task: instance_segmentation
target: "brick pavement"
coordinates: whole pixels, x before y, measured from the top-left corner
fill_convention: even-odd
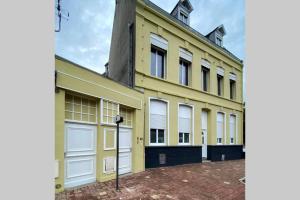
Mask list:
[[[149,169],[143,172],[127,176],[120,178],[120,192],[115,192],[115,180],[109,181],[103,183],[97,182],[77,189],[65,191],[56,195],[55,200],[96,200],[101,199],[105,200],[120,199],[133,200],[146,199],[153,200],[157,199],[176,200],[207,200],[211,199],[218,200],[241,200],[245,199],[245,185],[238,180],[245,176],[245,160],[236,160],[234,161],[210,162],[182,165],[171,167],[165,167]]]

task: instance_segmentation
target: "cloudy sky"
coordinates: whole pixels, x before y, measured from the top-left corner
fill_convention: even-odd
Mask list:
[[[104,64],[108,61],[115,5],[115,0],[62,0],[62,8],[68,11],[70,16],[68,20],[62,18],[62,24],[61,31],[56,33],[55,42],[55,50],[56,54],[100,73],[104,73]],[[191,14],[190,25],[204,35],[208,33],[220,24],[224,25],[227,32],[223,42],[224,46],[238,57],[244,60],[245,56],[244,48],[245,44],[245,36],[244,19],[245,15],[244,8],[244,0],[189,0],[195,9]],[[179,0],[153,0],[151,1],[168,12],[170,12]]]

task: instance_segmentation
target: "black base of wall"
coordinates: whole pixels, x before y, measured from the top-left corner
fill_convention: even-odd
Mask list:
[[[243,157],[243,145],[208,145],[207,150],[207,154],[208,158],[206,159],[213,161],[221,161],[222,159],[222,155],[224,155],[224,160],[231,160],[242,159]]]
[[[145,168],[150,168],[166,166],[171,166],[183,164],[194,163],[201,163],[202,161],[202,147],[200,146],[167,146],[161,147],[145,147]],[[165,154],[165,164],[161,164],[160,161],[164,155],[160,155]]]

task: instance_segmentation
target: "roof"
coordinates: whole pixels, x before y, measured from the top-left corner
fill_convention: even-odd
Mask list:
[[[208,37],[209,37],[209,35],[217,30],[218,30],[224,35],[222,36],[226,35],[226,31],[223,25],[223,24],[217,27],[205,36]]]
[[[181,26],[190,31],[196,35],[203,40],[207,41],[209,43],[216,48],[220,50],[224,53],[229,56],[233,59],[240,63],[243,63],[243,61],[236,56],[224,47],[221,47],[216,44],[207,38],[202,34],[188,25],[182,22],[178,19],[173,16],[158,6],[149,0],[144,0],[145,4],[149,6],[176,23]]]

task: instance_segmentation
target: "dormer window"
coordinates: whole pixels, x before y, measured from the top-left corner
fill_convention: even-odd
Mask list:
[[[180,20],[186,24],[188,24],[188,17],[182,12],[180,12],[179,20]]]
[[[222,46],[222,39],[218,37],[216,37],[216,44],[220,46]]]

